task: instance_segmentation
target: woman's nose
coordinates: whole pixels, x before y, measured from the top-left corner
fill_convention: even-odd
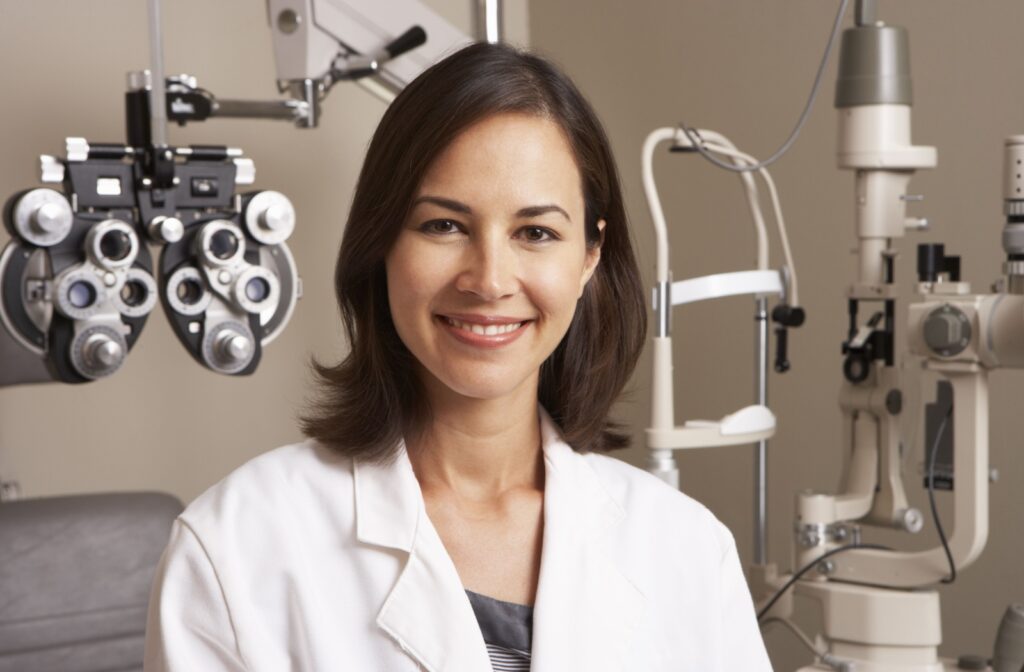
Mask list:
[[[515,256],[507,241],[492,239],[480,239],[469,246],[462,262],[463,266],[456,280],[456,287],[459,291],[473,294],[486,301],[493,301],[514,294],[517,290],[519,285],[517,277]]]

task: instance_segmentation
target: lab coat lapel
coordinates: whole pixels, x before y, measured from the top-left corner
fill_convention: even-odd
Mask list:
[[[434,672],[483,672],[490,669],[490,663],[480,629],[455,567],[427,515],[419,486],[403,445],[396,460],[390,465],[382,466],[357,463],[355,467],[357,539],[365,543],[403,551],[409,554],[405,566],[379,612],[376,622],[400,647],[423,667]]]
[[[627,659],[631,638],[645,607],[644,595],[621,573],[612,556],[612,531],[624,518],[624,511],[604,487],[586,460],[563,442],[557,428],[545,412],[541,409],[542,429],[546,468],[544,528],[541,571],[534,615],[532,670],[536,672],[563,672],[567,670],[585,670],[592,672],[634,669]]]

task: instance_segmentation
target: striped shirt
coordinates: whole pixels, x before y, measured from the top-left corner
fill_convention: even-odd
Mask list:
[[[533,616],[533,607],[506,602],[466,590],[467,594],[479,624],[494,672],[524,672],[530,670]]]

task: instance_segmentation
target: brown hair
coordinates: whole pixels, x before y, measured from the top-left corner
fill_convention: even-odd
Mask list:
[[[634,369],[645,339],[647,316],[640,277],[632,249],[619,182],[608,140],[593,110],[566,75],[541,58],[503,45],[473,44],[436,63],[405,88],[391,104],[374,134],[358,181],[335,270],[335,288],[351,351],[337,366],[313,365],[322,392],[302,421],[303,432],[345,454],[374,462],[392,459],[403,434],[420,430],[429,420],[429,407],[414,372],[414,358],[400,339],[390,317],[384,261],[409,214],[421,180],[436,157],[465,129],[489,116],[504,113],[527,113],[550,119],[563,128],[581,172],[587,245],[601,245],[601,261],[585,288],[565,337],[541,367],[538,395],[540,402],[561,429],[566,442],[578,451],[603,451],[626,447],[630,439],[608,420],[608,412]],[[603,236],[596,223],[606,221]]]

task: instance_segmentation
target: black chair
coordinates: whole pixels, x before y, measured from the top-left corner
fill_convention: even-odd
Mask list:
[[[0,672],[105,672],[141,670],[147,607],[154,571],[169,538],[172,523],[183,507],[173,496],[155,493],[118,493],[19,500],[0,503]]]

